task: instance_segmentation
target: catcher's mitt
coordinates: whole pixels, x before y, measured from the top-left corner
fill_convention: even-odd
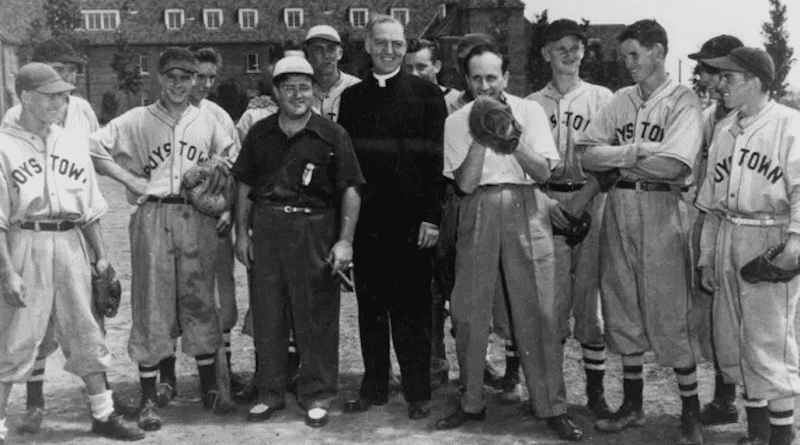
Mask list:
[[[591,217],[589,213],[585,211],[579,216],[574,216],[568,212],[563,211],[564,216],[569,220],[570,224],[566,229],[560,229],[553,225],[553,234],[559,236],[564,236],[566,244],[573,247],[581,243],[587,235],[591,227]]]
[[[209,216],[217,216],[229,209],[234,198],[234,181],[226,160],[215,157],[202,164],[194,166],[184,173],[182,184],[189,200],[200,212]]]
[[[511,154],[516,150],[521,136],[521,126],[514,117],[510,106],[492,97],[486,96],[479,96],[474,99],[474,104],[470,112],[468,121],[470,133],[477,142],[501,154]]]
[[[761,281],[773,283],[788,282],[800,273],[800,267],[792,269],[784,269],[776,266],[772,261],[775,257],[783,251],[785,244],[778,244],[770,247],[762,254],[756,257],[741,268],[740,273],[741,277],[747,282],[751,284],[755,284]]]
[[[97,274],[93,266],[92,277],[92,297],[97,314],[109,318],[116,316],[121,300],[121,286],[119,280],[115,279],[115,270],[110,264],[103,274]]]
[[[613,169],[601,172],[593,172],[591,173],[598,181],[601,192],[608,192],[617,182],[622,176],[618,168]]]

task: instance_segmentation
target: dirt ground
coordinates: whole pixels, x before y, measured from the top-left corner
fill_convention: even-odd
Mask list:
[[[499,404],[490,392],[486,394],[489,402],[487,421],[472,423],[454,431],[438,432],[433,429],[434,421],[454,410],[458,390],[452,381],[458,374],[452,338],[448,338],[448,354],[453,368],[450,373],[451,383],[434,391],[431,418],[419,421],[408,420],[402,395],[394,395],[388,404],[361,414],[342,414],[341,402],[355,396],[363,369],[359,346],[356,303],[353,295],[342,295],[340,360],[340,400],[334,407],[330,424],[320,429],[309,428],[303,422],[304,413],[288,394],[287,408],[265,423],[246,422],[247,407],[241,406],[236,414],[229,417],[217,417],[204,410],[199,402],[197,373],[194,359],[180,354],[178,361],[179,396],[169,407],[159,410],[164,423],[160,431],[149,433],[142,443],[153,444],[418,444],[454,445],[485,444],[548,444],[561,442],[543,422],[521,413],[518,405],[506,406]],[[565,356],[565,373],[571,414],[584,431],[583,443],[615,445],[657,445],[674,443],[678,436],[678,419],[680,407],[673,371],[652,365],[652,356],[648,355],[645,370],[645,409],[648,421],[643,427],[612,436],[594,431],[592,420],[585,408],[584,384],[580,348],[574,341],[569,341]],[[33,436],[19,436],[14,432],[24,411],[24,385],[14,386],[8,412],[9,444],[39,444],[60,443],[96,445],[109,442],[89,433],[90,421],[88,402],[80,380],[62,370],[63,358],[57,351],[48,362],[45,387],[47,412],[42,432]],[[130,252],[127,229],[131,208],[125,202],[124,189],[103,177],[100,183],[112,209],[102,222],[110,256],[124,288],[123,304],[117,317],[107,320],[109,346],[113,355],[113,362],[109,377],[114,390],[134,400],[139,398],[137,368],[129,359],[126,348],[130,322]],[[234,372],[249,374],[252,370],[253,348],[251,339],[241,334],[240,330],[247,299],[244,269],[237,264],[236,282],[241,322],[232,335]],[[705,429],[706,444],[734,444],[745,430],[744,411],[740,406],[741,423]],[[621,365],[618,357],[612,356],[607,363],[606,392],[613,409],[621,402]],[[713,388],[712,367],[704,362],[699,371],[702,403],[710,399]],[[501,348],[495,347],[494,362],[502,368]]]

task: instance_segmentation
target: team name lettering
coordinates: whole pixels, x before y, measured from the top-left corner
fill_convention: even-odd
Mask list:
[[[583,115],[572,112],[565,112],[566,120],[564,123],[567,127],[577,131],[585,131],[588,126],[591,120],[586,118]],[[557,124],[556,114],[551,114],[550,119],[551,126],[555,128]]]
[[[640,123],[641,129],[639,139],[643,141],[658,142],[662,142],[664,138],[665,132],[664,128],[656,124],[645,121]],[[634,123],[629,123],[621,127],[616,129],[616,140],[621,143],[627,143],[634,138],[635,131],[635,127]]]
[[[85,167],[81,167],[69,159],[56,155],[50,155],[49,165],[52,171],[68,178],[85,183],[87,179],[85,175]],[[43,166],[35,158],[30,158],[19,167],[13,170],[11,175],[16,185],[23,185],[31,178],[38,174],[42,174],[44,170]]]
[[[11,175],[14,180],[15,184],[19,186],[26,183],[28,179],[34,176],[34,175],[42,173],[43,170],[42,167],[36,159],[32,158],[24,163],[19,167],[12,171]]]
[[[773,166],[772,160],[768,157],[758,152],[746,149],[740,149],[738,159],[734,160],[734,156],[732,155],[717,163],[715,167],[715,174],[714,179],[716,183],[721,182],[730,175],[731,167],[734,161],[741,167],[742,166],[763,176],[773,184],[777,183],[784,175],[780,165]]]
[[[151,151],[147,159],[147,163],[144,167],[145,174],[148,175],[166,161],[173,152],[177,152],[177,155],[185,158],[190,161],[197,161],[198,164],[205,162],[208,158],[202,150],[193,145],[191,145],[184,141],[179,141],[178,146],[173,150],[172,144],[169,142],[157,147]]]

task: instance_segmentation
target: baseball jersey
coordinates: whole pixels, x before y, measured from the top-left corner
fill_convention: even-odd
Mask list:
[[[212,155],[225,156],[234,148],[234,141],[210,113],[205,112],[190,104],[179,119],[172,117],[160,103],[156,102],[145,107],[137,107],[114,119],[99,131],[92,134],[91,138],[108,150],[118,164],[133,174],[149,178],[146,195],[161,197],[180,194],[183,175],[186,170],[209,159]]]
[[[263,99],[256,101],[257,98],[253,98],[245,111],[240,118],[236,125],[240,143],[244,141],[247,134],[251,127],[257,122],[278,112],[278,105],[268,96],[263,96]],[[259,105],[254,105],[254,102],[259,102]],[[261,103],[265,103],[262,107]]]
[[[228,136],[234,141],[234,145],[228,153],[228,158],[233,162],[235,161],[241,146],[241,142],[239,138],[237,130],[229,114],[220,106],[214,102],[207,99],[203,99],[199,102],[198,107],[202,111],[212,114],[217,122],[222,126]]]
[[[669,78],[645,100],[638,84],[618,90],[603,111],[588,124],[579,145],[596,146],[614,145],[615,150],[588,150],[582,158],[583,164],[602,169],[618,167],[626,180],[651,179],[683,185],[692,184],[692,170],[700,149],[701,137],[700,127],[701,110],[700,101],[691,89]],[[651,157],[637,158],[637,146],[641,144],[648,145],[650,154],[677,160],[687,167],[688,174],[671,180],[659,179],[658,172],[648,171],[644,163]]]
[[[9,230],[11,226],[26,221],[70,221],[82,225],[94,222],[106,212],[108,207],[98,187],[88,148],[89,142],[86,134],[52,125],[45,140],[25,130],[14,121],[9,121],[0,131],[0,229]],[[81,150],[75,147],[88,147]]]
[[[340,80],[327,92],[322,91],[316,83],[313,84],[313,99],[312,106],[317,113],[330,120],[336,122],[339,114],[339,106],[342,92],[347,88],[353,85],[360,83],[361,79],[349,74],[340,71]]]
[[[550,134],[546,131],[549,127],[546,115],[542,107],[537,103],[504,93],[507,102],[516,120],[521,124],[522,130],[518,150],[527,148],[553,161],[559,160],[558,151]],[[459,168],[466,158],[470,146],[474,140],[470,134],[468,122],[470,111],[475,103],[471,102],[450,115],[445,122],[444,139],[444,176],[454,179],[453,172]],[[490,148],[486,153],[479,185],[498,184],[532,184],[536,182],[522,168],[513,154],[499,154]]]
[[[719,129],[723,127],[735,115],[735,110],[730,110],[726,115],[721,118],[717,115],[721,110],[724,111],[721,104],[717,102],[703,110],[702,115],[701,129],[702,135],[702,141],[700,153],[697,157],[694,168],[695,180],[695,184],[699,187],[702,183],[705,177],[710,146]]]
[[[444,95],[444,99],[447,107],[448,114],[451,114],[462,106],[459,99],[463,93],[459,90],[447,87],[439,86]]]
[[[703,210],[748,218],[772,216],[791,216],[789,232],[800,233],[800,208],[793,210],[791,215],[790,196],[792,190],[800,184],[800,112],[772,101],[755,116],[743,118],[738,112],[719,129],[710,149],[706,177],[698,193],[697,206]]]
[[[613,94],[608,88],[581,81],[578,85],[569,92],[562,94],[552,83],[548,83],[543,89],[530,95],[526,99],[534,101],[541,105],[549,119],[553,136],[559,151],[560,160],[552,171],[551,182],[556,183],[578,183],[586,181],[586,175],[583,170],[579,155],[574,149],[575,143],[581,139],[583,132],[588,126],[591,121],[612,98]]]

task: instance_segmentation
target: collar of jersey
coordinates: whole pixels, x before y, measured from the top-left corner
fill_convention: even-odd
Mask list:
[[[667,94],[672,90],[671,88],[673,85],[673,81],[671,77],[667,76],[666,80],[650,95],[648,99],[644,99],[641,92],[641,88],[640,84],[635,84],[635,91],[637,99],[641,103],[647,102],[651,102]]]

